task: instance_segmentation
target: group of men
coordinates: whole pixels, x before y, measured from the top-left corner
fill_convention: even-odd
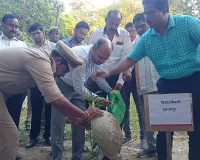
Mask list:
[[[149,157],[157,156],[157,160],[166,160],[167,156],[166,149],[165,132],[158,132],[156,139],[153,132],[145,132],[144,107],[143,95],[159,93],[161,94],[174,93],[192,93],[193,102],[194,132],[189,132],[189,152],[188,156],[189,160],[198,160],[198,150],[200,126],[200,110],[198,106],[200,103],[199,83],[200,73],[199,49],[200,37],[200,22],[196,17],[179,15],[175,16],[169,14],[169,7],[168,0],[143,0],[144,13],[138,13],[133,17],[133,21],[126,24],[125,29],[119,27],[122,19],[122,15],[119,10],[115,9],[110,10],[105,19],[105,26],[91,32],[88,44],[83,43],[90,29],[89,25],[84,21],[77,23],[74,30],[74,36],[59,41],[59,27],[50,27],[49,34],[50,41],[46,39],[42,25],[38,24],[32,24],[29,28],[29,32],[35,43],[27,45],[15,37],[18,30],[18,25],[17,16],[10,14],[5,15],[2,19],[2,35],[0,39],[0,72],[1,76],[0,85],[0,159],[13,160],[17,157],[18,139],[18,134],[17,129],[19,126],[20,114],[24,98],[28,95],[31,105],[28,107],[32,109],[30,135],[30,140],[26,147],[30,148],[35,146],[40,131],[40,127],[43,108],[45,108],[45,131],[43,136],[47,145],[51,145],[52,152],[51,160],[62,160],[64,133],[66,117],[71,120],[72,138],[72,160],[80,160],[84,159],[85,131],[84,126],[88,126],[88,121],[97,116],[102,116],[100,109],[88,107],[85,100],[90,94],[89,90],[95,94],[100,91],[98,100],[102,102],[105,106],[111,103],[105,99],[111,90],[119,90],[126,105],[126,112],[121,126],[125,134],[124,143],[131,141],[130,116],[130,94],[132,93],[136,106],[138,115],[140,131],[140,145],[141,149],[137,154],[138,157]],[[110,159],[104,156],[103,160]]]

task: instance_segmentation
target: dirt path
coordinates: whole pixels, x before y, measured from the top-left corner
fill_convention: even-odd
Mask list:
[[[177,133],[175,136],[174,142],[173,153],[173,160],[187,160],[188,147],[187,142],[187,137],[186,133],[180,132],[182,133]],[[35,148],[31,149],[26,149],[23,147],[20,148],[20,152],[23,158],[23,160],[48,160],[50,159],[49,155],[50,151],[50,147],[48,147],[36,146]],[[141,160],[141,158],[136,158],[136,154],[139,149],[138,148],[138,144],[137,142],[133,140],[133,142],[127,144],[122,146],[121,157],[122,155],[122,160]],[[70,160],[71,158],[71,142],[69,141],[65,141],[64,148],[65,146],[64,156],[63,160]],[[155,158],[144,158],[147,160],[155,160]]]

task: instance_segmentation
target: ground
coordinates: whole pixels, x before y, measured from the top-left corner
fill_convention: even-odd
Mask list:
[[[29,139],[28,137],[28,133],[25,129],[24,124],[26,112],[26,108],[25,107],[22,111],[20,126],[20,147],[19,151],[22,156],[22,160],[48,160],[51,158],[49,157],[50,151],[50,147],[46,147],[42,145],[42,138],[39,139],[41,140],[37,146],[31,149],[26,149],[25,146]],[[126,144],[122,146],[121,154],[122,160],[141,160],[141,158],[136,158],[136,154],[139,149],[139,133],[138,120],[136,110],[134,106],[133,100],[131,98],[131,128],[133,135],[133,141],[130,143]],[[187,160],[188,147],[187,140],[188,142],[187,134],[184,132],[179,132],[175,134],[173,150],[173,160]],[[66,124],[66,140],[64,144],[65,149],[64,153],[64,157],[63,160],[70,160],[71,158],[71,137],[70,126]],[[90,154],[85,152],[86,158],[84,159],[89,160],[94,160],[96,159],[87,158],[87,154]],[[147,160],[153,160],[156,158],[144,158]],[[26,103],[23,105],[26,106]]]

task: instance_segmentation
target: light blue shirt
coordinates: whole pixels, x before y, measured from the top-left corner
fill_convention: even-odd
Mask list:
[[[200,40],[200,21],[197,17],[182,15],[170,15],[169,20],[168,27],[166,32],[164,36],[159,34],[151,27],[140,39],[137,45],[133,51],[129,55],[129,57],[136,61],[140,61],[143,57],[148,56],[153,63],[161,78],[172,79],[178,79],[192,74],[195,72],[200,71],[200,52],[199,48]]]

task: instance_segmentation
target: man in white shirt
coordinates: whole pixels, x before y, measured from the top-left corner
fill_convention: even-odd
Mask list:
[[[84,60],[84,64],[76,68],[72,71],[68,73],[62,78],[57,78],[56,81],[59,88],[64,95],[72,103],[77,105],[81,110],[86,110],[85,97],[90,97],[91,95],[89,91],[85,86],[85,83],[90,76],[95,72],[100,69],[102,69],[102,64],[106,62],[109,58],[112,52],[113,47],[111,42],[109,40],[102,38],[97,41],[94,45],[84,46],[77,46],[70,49],[74,52],[80,57]],[[61,160],[62,158],[63,143],[64,129],[66,117],[62,115],[62,113],[54,107],[52,107],[52,117],[51,134],[52,160]],[[83,160],[83,155],[85,139],[85,129],[80,127],[73,123],[71,124],[72,130],[72,160]],[[101,79],[96,81],[99,87],[107,93],[108,93],[112,90],[105,80],[106,79]],[[106,105],[109,103],[105,99],[99,98],[100,101]]]
[[[18,18],[16,15],[12,14],[5,14],[2,18],[1,25],[2,29],[2,33],[0,37],[0,49],[11,47],[27,47],[26,43],[16,38],[18,31],[19,24],[18,23]],[[16,94],[13,95],[6,100],[6,103],[9,113],[18,129],[19,125],[20,117],[22,106],[22,105],[26,96],[26,95],[25,91],[24,93]],[[17,158],[18,159],[20,159],[20,155],[18,153]]]
[[[89,40],[89,44],[94,44],[98,40],[101,38],[106,38],[110,40],[112,42],[113,46],[113,51],[110,58],[109,59],[104,65],[103,63],[103,69],[107,69],[112,68],[116,64],[122,59],[128,55],[128,54],[131,50],[131,42],[129,33],[124,29],[119,27],[120,24],[122,19],[122,15],[119,10],[115,9],[113,9],[108,12],[105,22],[106,20],[106,26],[102,28],[95,30],[92,32]],[[120,90],[122,87],[124,82],[122,76],[122,74],[119,75],[110,77],[107,79],[106,80],[112,89]],[[102,92],[101,95],[105,97],[108,95],[104,92]],[[127,74],[131,72],[129,69],[127,72]]]
[[[18,31],[18,19],[16,15],[11,14],[7,14],[3,16],[1,23],[2,31],[2,35],[0,37],[0,47],[1,49],[9,47],[25,47],[27,46],[25,42],[21,41],[20,40],[16,38],[16,35]]]

